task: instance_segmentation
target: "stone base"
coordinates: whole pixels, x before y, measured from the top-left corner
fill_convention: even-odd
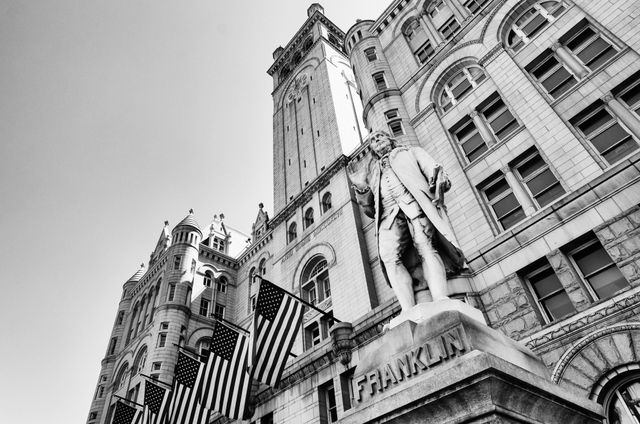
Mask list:
[[[425,423],[442,424],[465,423],[527,423],[602,424],[601,406],[551,383],[548,370],[532,352],[514,341],[458,311],[447,311],[434,315],[419,324],[405,321],[359,351],[360,360],[354,372],[353,387],[356,401],[340,423]]]
[[[419,303],[408,311],[402,313],[390,321],[388,329],[391,329],[406,321],[411,321],[417,324],[428,320],[440,313],[447,311],[456,311],[465,315],[477,321],[482,324],[487,324],[481,311],[460,300],[450,299]]]

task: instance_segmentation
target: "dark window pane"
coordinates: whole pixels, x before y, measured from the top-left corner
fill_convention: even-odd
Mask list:
[[[513,121],[513,115],[509,112],[510,111],[506,109],[502,112],[491,121],[490,124],[495,133],[499,132]]]
[[[582,272],[586,276],[612,263],[612,261],[602,246],[598,242],[591,245],[573,255],[575,261]]]
[[[560,67],[548,76],[542,83],[544,87],[548,92],[552,92],[554,90],[559,86],[565,83],[568,79],[573,79],[573,75],[568,72],[564,67]]]
[[[612,120],[611,116],[604,108],[597,112],[597,113],[590,117],[584,122],[577,126],[587,137],[593,132]]]
[[[575,308],[571,302],[566,292],[563,291],[555,295],[544,301],[544,305],[552,320],[557,320],[565,316],[575,312]]]
[[[509,228],[519,222],[525,218],[525,214],[522,208],[519,208],[509,215],[500,220],[500,221],[502,225],[505,230]]]
[[[616,123],[596,136],[591,138],[591,141],[600,153],[604,153],[616,145],[621,141],[630,136],[618,123]]]
[[[534,197],[536,196],[546,189],[558,182],[556,178],[550,170],[546,169],[537,175],[526,183]]]
[[[457,86],[453,87],[452,88],[452,92],[455,98],[458,99],[465,94],[471,90],[472,88],[471,82],[465,77]]]
[[[605,60],[616,54],[614,50],[613,53],[606,52],[612,47],[606,41],[599,37],[596,38],[596,39],[589,43],[589,45],[583,50],[576,55],[588,66],[593,70],[599,66],[594,63],[602,55],[606,56]],[[602,61],[598,61],[599,64]]]
[[[616,55],[617,52],[613,47],[609,47],[609,48],[605,50],[596,58],[589,64],[588,65],[589,68],[593,70],[598,68],[608,61],[611,58]]]
[[[548,23],[545,17],[539,14],[534,17],[531,21],[522,28],[523,32],[528,36],[531,36],[538,32],[540,29]]]
[[[462,146],[465,153],[470,162],[474,161],[478,157],[484,152],[489,149],[480,135],[476,133],[476,134],[467,140]]]
[[[624,102],[631,106],[635,105],[638,102],[640,102],[640,84],[637,84],[637,85],[622,95],[621,97]]]
[[[599,298],[603,299],[611,296],[616,292],[629,286],[629,284],[620,271],[615,265],[614,265],[609,268],[595,274],[588,279],[589,282]]]
[[[498,182],[492,185],[485,190],[485,193],[488,199],[488,200],[492,200],[499,195],[504,192],[511,189],[510,188],[505,178],[501,178]]]
[[[534,289],[535,293],[540,299],[544,298],[550,294],[559,290],[563,288],[557,276],[551,268],[547,268],[529,279]]]
[[[579,47],[587,42],[591,37],[595,35],[594,30],[588,27],[578,34],[571,40],[567,43],[567,47],[572,50],[576,50]]]
[[[536,197],[536,199],[540,206],[543,207],[550,203],[561,196],[566,192],[558,182],[557,184],[540,195]]]
[[[552,90],[549,93],[552,97],[557,98],[559,97],[567,91],[577,83],[576,79],[572,76],[574,75],[569,74],[566,80],[557,86]]]
[[[516,209],[520,207],[518,202],[513,193],[510,193],[502,199],[498,201],[492,205],[497,216],[500,219]]]
[[[523,178],[527,177],[536,171],[547,165],[542,159],[540,155],[535,155],[535,156],[523,164],[517,167],[518,171]]]
[[[552,55],[550,55],[536,68],[531,72],[536,78],[540,79],[552,69],[559,64],[558,60]]]
[[[464,140],[471,135],[476,132],[476,128],[473,122],[469,120],[466,124],[456,131],[455,135],[459,141],[463,141]]]
[[[628,138],[614,148],[610,150],[605,154],[604,153],[604,158],[610,163],[614,163],[621,159],[632,152],[638,149],[638,144],[629,136]]]

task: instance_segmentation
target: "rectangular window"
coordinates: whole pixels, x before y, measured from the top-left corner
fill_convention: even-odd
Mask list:
[[[504,175],[499,174],[494,176],[484,183],[481,189],[485,196],[497,220],[505,231],[509,228],[525,218],[525,213],[515,196]]]
[[[445,40],[451,39],[460,28],[459,24],[455,17],[451,17],[442,25],[438,31],[442,35]]]
[[[260,418],[260,424],[272,424],[274,423],[273,418],[273,412],[269,412]]]
[[[153,362],[152,366],[152,370],[154,371],[158,371],[162,368],[161,367],[162,362]]]
[[[319,394],[320,422],[325,423],[332,423],[337,422],[338,418],[334,385],[332,380],[322,385],[319,389]]]
[[[488,0],[469,0],[464,3],[464,5],[472,14],[476,14]]]
[[[616,49],[592,26],[585,20],[570,30],[561,40],[572,53],[577,56],[580,61],[591,70],[595,70],[602,65],[617,53]]]
[[[174,255],[174,262],[173,269],[175,270],[179,270],[181,265],[181,257],[180,255],[176,255],[175,257]]]
[[[169,322],[161,322],[160,326],[160,330],[168,330],[169,328]]]
[[[227,285],[226,280],[218,280],[216,283],[217,292],[218,291],[222,293],[226,293],[227,289]]]
[[[386,89],[387,88],[387,84],[385,79],[384,72],[379,72],[372,75],[377,91],[381,91]]]
[[[175,296],[176,287],[177,286],[173,283],[169,285],[167,300],[169,301],[173,301]]]
[[[472,119],[467,118],[451,130],[454,137],[458,142],[464,154],[470,163],[474,161],[488,150],[488,146],[480,135],[476,126]]]
[[[494,133],[499,140],[503,139],[514,131],[519,126],[516,120],[500,97],[497,95],[493,95],[490,99],[480,106],[478,111],[483,115]]]
[[[617,96],[628,108],[640,116],[640,73],[637,73],[634,75],[623,84],[624,88],[620,90]]]
[[[547,50],[528,65],[525,68],[542,87],[555,99],[562,95],[577,83],[575,76],[568,71],[562,64],[553,51]]]
[[[352,406],[354,401],[353,382],[355,368],[353,368],[347,371],[346,371],[340,375],[340,383],[342,398],[343,410],[348,411]]]
[[[638,148],[638,145],[632,137],[618,122],[605,106],[596,104],[579,114],[570,121],[593,145],[609,164],[613,164]]]
[[[532,293],[542,312],[547,322],[556,321],[572,313],[577,312],[560,281],[549,264],[546,261],[536,269],[526,274],[525,278],[531,286]]]
[[[166,343],[167,334],[165,333],[160,333],[158,337],[158,340],[157,347],[165,347]]]
[[[121,325],[123,322],[125,312],[123,311],[119,311],[117,316],[116,325]]]
[[[377,56],[375,47],[371,47],[364,50],[364,53],[369,62],[372,62],[377,60]]]
[[[533,149],[523,155],[511,166],[516,170],[518,175],[524,184],[529,190],[530,194],[539,206],[543,207],[563,195],[565,191],[549,167],[539,154],[537,150]]]
[[[250,300],[251,310],[252,312],[255,311],[256,307],[256,297],[257,296],[253,295]]]
[[[109,352],[109,355],[113,355],[115,353],[117,342],[117,337],[116,339],[115,337],[111,339],[108,352]]]
[[[624,276],[595,236],[591,234],[576,248],[567,253],[573,260],[587,284],[587,287],[595,299],[604,299],[612,296],[617,292],[630,286]]]
[[[393,109],[385,112],[385,116],[390,133],[394,136],[399,136],[404,135],[404,133],[401,118],[398,113],[398,109]]]
[[[314,321],[313,323],[306,327],[304,335],[305,343],[305,349],[309,349],[317,345],[322,341],[319,323]]]
[[[435,51],[430,42],[428,41],[425,43],[419,48],[415,51],[415,54],[421,64],[423,64],[427,62],[433,55]]]
[[[206,317],[209,315],[209,311],[210,301],[207,299],[201,298],[200,303],[199,314]]]
[[[216,303],[215,308],[214,315],[219,318],[224,318],[225,310],[225,306],[222,305],[218,303]]]

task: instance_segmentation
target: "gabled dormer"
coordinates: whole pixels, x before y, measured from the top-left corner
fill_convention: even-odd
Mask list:
[[[259,210],[255,221],[252,226],[252,241],[256,241],[264,235],[268,229],[269,218],[268,214],[264,209],[263,203],[259,203]]]

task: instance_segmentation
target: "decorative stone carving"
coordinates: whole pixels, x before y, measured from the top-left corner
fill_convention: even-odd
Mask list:
[[[307,86],[309,81],[309,76],[305,73],[298,76],[293,83],[288,94],[287,93],[286,103],[288,104],[296,100],[301,96],[303,88]]]
[[[333,351],[336,356],[345,367],[348,367],[351,361],[352,351],[355,346],[353,338],[353,327],[351,323],[347,322],[337,322],[331,327],[330,332],[332,339],[332,345]]]

